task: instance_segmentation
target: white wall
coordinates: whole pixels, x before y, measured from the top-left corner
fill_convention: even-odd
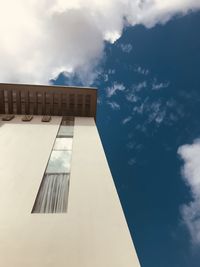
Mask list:
[[[54,117],[51,123],[41,123],[41,117],[37,116],[30,122],[22,123],[20,116],[9,123],[0,122],[0,266],[7,267],[97,267],[138,267],[139,265],[113,182],[93,119],[89,118],[76,118],[74,135],[69,197],[68,212],[61,214],[31,214],[31,212],[58,129],[61,117]]]

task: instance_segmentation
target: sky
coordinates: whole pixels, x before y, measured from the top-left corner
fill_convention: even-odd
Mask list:
[[[97,124],[127,220],[141,264],[145,267],[191,267],[198,267],[200,260],[200,160],[200,126],[199,122],[200,108],[200,93],[199,89],[200,79],[199,73],[200,65],[200,34],[199,30],[200,20],[200,12],[197,12],[174,18],[164,25],[157,25],[149,30],[141,25],[124,29],[122,36],[113,44],[106,44],[105,57],[102,68],[104,72],[95,84],[100,88]]]
[[[1,36],[0,49],[0,82],[11,82],[91,86],[98,87],[97,126],[108,161],[140,262],[142,267],[200,267],[200,125],[199,121],[200,111],[200,1],[176,0],[144,0],[86,1],[41,0],[40,5],[34,0],[20,0],[16,2],[9,0],[5,3],[0,0],[0,32]]]

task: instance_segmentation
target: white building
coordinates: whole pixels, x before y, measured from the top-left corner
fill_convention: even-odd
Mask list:
[[[134,267],[140,266],[112,178],[95,124],[96,106],[96,89],[78,88],[5,84],[0,84],[0,221],[0,266],[5,267]],[[14,116],[4,114],[14,114]]]

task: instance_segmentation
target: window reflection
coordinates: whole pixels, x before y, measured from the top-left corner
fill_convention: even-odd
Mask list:
[[[54,143],[54,148],[52,149],[57,150],[72,150],[72,140],[74,139],[70,138],[56,138],[55,145]]]
[[[70,171],[71,152],[71,151],[64,150],[58,151],[53,150],[52,152],[47,166],[46,173],[69,173]]]

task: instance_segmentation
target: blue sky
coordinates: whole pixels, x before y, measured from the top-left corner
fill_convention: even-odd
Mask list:
[[[99,88],[97,119],[97,125],[115,183],[127,221],[142,267],[200,267],[200,125],[199,121],[200,109],[200,1],[194,0],[94,0],[67,0],[43,0],[39,2],[31,0],[8,0],[0,4],[0,33],[1,37],[0,48],[0,82],[11,82],[94,86]]]
[[[200,79],[200,34],[199,30],[200,20],[200,13],[194,13],[181,18],[175,18],[163,26],[159,25],[151,29],[147,29],[141,26],[126,28],[121,38],[113,45],[106,45],[106,56],[103,68],[108,77],[106,81],[100,78],[97,84],[100,89],[99,95],[100,101],[98,108],[98,119],[97,123],[112,172],[136,247],[142,266],[182,267],[199,266],[200,258],[200,251],[199,242],[193,243],[181,212],[182,204],[188,204],[192,199],[190,189],[182,179],[181,170],[183,163],[177,153],[178,148],[184,144],[190,144],[200,136],[200,126],[199,122],[200,108],[200,93],[199,89]],[[124,86],[123,91],[117,90],[110,98],[107,90],[115,84],[120,84]],[[111,107],[107,102],[119,105]],[[122,48],[127,47],[127,51]]]
[[[199,267],[200,257],[200,242],[192,236],[192,229],[198,236],[198,227],[190,229],[187,220],[182,211],[183,205],[187,205],[194,200],[190,180],[184,179],[183,169],[187,160],[180,149],[185,144],[193,144],[200,136],[200,125],[199,121],[200,111],[200,77],[199,73],[200,67],[200,12],[195,12],[182,17],[175,17],[164,25],[158,25],[150,29],[140,25],[133,27],[126,27],[121,37],[114,44],[106,43],[104,56],[99,66],[99,74],[92,85],[99,87],[99,98],[97,124],[102,141],[113,176],[142,267]],[[67,83],[82,84],[76,76],[68,78],[60,76],[56,83]],[[199,216],[199,209],[197,208],[197,216]],[[200,179],[198,173],[196,179]]]

